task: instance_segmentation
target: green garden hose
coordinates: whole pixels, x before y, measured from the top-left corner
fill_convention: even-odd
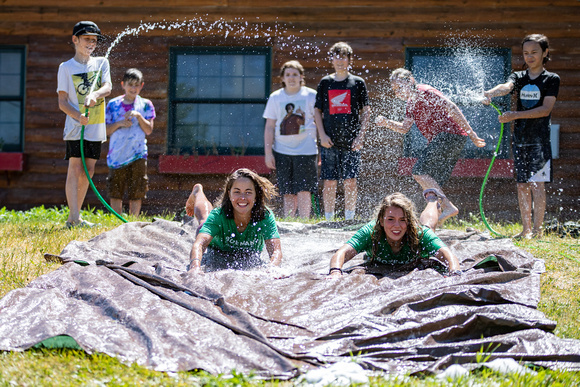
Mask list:
[[[489,230],[493,234],[499,237],[508,237],[501,234],[492,229],[492,228],[488,223],[484,214],[483,207],[483,200],[484,190],[496,157],[499,151],[503,135],[504,127],[504,123],[501,123],[501,126],[499,138],[496,148],[489,166],[486,173],[481,189],[479,198],[479,202],[480,214],[484,224]],[[498,115],[502,115],[501,110],[497,106],[492,103],[489,104],[498,112]]]
[[[86,165],[83,146],[84,142],[84,135],[85,125],[82,125],[81,132],[80,140],[80,144],[81,156],[82,162],[86,176],[93,191],[104,206],[112,213],[118,218],[125,223],[129,222],[110,207],[110,206],[103,198],[100,194],[95,186],[89,173]],[[88,108],[87,106],[85,113],[86,115],[88,112]]]

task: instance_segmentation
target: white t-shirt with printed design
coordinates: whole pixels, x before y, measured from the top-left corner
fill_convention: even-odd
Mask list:
[[[299,92],[289,96],[283,88],[272,93],[269,98],[263,114],[263,118],[276,120],[273,150],[279,153],[287,155],[315,155],[318,153],[316,127],[314,120],[314,106],[316,95],[316,91],[308,87],[302,86]]]
[[[80,112],[85,112],[84,102],[91,89],[94,82],[93,91],[97,90],[105,83],[111,84],[111,80],[109,63],[107,59],[103,57],[91,57],[86,65],[77,61],[73,58],[60,64],[58,72],[58,81],[57,92],[62,91],[67,93],[70,104]],[[105,99],[101,98],[94,107],[89,108],[89,123],[85,126],[84,139],[90,141],[106,141],[105,107]],[[80,140],[82,126],[78,121],[67,115],[65,123],[63,138],[65,141],[74,140]]]

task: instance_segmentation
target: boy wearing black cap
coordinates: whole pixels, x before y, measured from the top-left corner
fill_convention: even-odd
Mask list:
[[[83,148],[86,166],[91,178],[94,172],[95,165],[100,156],[102,142],[106,141],[105,106],[104,98],[110,94],[112,88],[109,63],[105,57],[91,57],[101,35],[100,30],[96,24],[90,21],[80,21],[73,28],[72,40],[75,50],[75,56],[59,66],[57,91],[58,95],[59,107],[66,115],[63,139],[66,143],[66,154],[65,159],[69,161],[65,190],[69,212],[66,227],[90,227],[92,224],[80,218],[80,210],[88,188],[89,182],[85,174],[81,156],[80,141],[82,126],[85,126]]]

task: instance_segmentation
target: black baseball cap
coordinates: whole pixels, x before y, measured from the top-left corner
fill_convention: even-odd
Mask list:
[[[73,28],[73,36],[90,35],[97,36],[101,37],[101,32],[97,25],[94,22],[90,21],[79,21]]]

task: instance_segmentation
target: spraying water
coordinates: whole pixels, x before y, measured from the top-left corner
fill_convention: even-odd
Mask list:
[[[276,23],[272,25],[264,25],[258,21],[250,22],[246,20],[238,19],[231,21],[220,19],[212,21],[207,21],[200,17],[197,17],[189,20],[147,23],[142,22],[137,27],[129,27],[117,34],[108,46],[104,56],[107,60],[113,55],[114,51],[123,40],[129,36],[138,36],[160,30],[177,30],[182,31],[195,40],[196,46],[202,40],[209,36],[213,38],[219,36],[237,43],[247,41],[247,45],[255,45],[257,41],[262,45],[268,45],[282,49],[300,60],[310,60],[316,63],[319,68],[326,68],[331,73],[331,68],[325,54],[325,47],[329,43],[311,37],[303,38],[296,36],[304,34],[305,30],[295,31],[294,27],[290,27]],[[362,70],[354,70],[352,74],[367,76],[373,68],[385,67],[381,61],[373,61],[362,66]],[[91,180],[85,166],[85,172],[89,180],[92,189],[107,209],[118,216],[122,221],[126,221],[109,207],[99,194]],[[94,91],[96,83],[92,82],[89,93]]]
[[[497,71],[504,63],[502,58],[490,56],[484,51],[473,49],[473,43],[464,39],[455,39],[449,43],[452,53],[446,59],[435,66],[426,64],[427,58],[417,57],[411,69],[419,82],[430,84],[443,92],[451,99],[462,106],[462,110],[471,122],[474,118],[488,127],[484,132],[488,145],[485,150],[494,157],[501,153],[499,147],[493,151],[497,131],[494,127],[498,117],[492,109],[481,109],[481,100],[485,86],[484,82],[499,82],[504,79],[504,71]],[[294,33],[304,35],[304,30],[294,32],[294,28],[276,23],[272,25],[264,25],[258,21],[251,22],[241,19],[226,21],[222,19],[207,21],[200,17],[189,20],[148,23],[141,23],[135,27],[128,27],[115,36],[109,45],[104,56],[108,59],[123,39],[129,36],[139,36],[157,30],[179,30],[198,40],[208,36],[222,36],[224,40],[246,41],[252,45],[257,41],[282,48],[291,55],[296,55],[297,59],[312,59],[320,68],[331,69],[324,53],[328,42],[310,38],[299,38]],[[383,130],[374,130],[370,129],[366,137],[367,146],[363,149],[367,156],[381,151],[385,156],[381,163],[366,163],[362,165],[364,177],[360,179],[359,214],[367,217],[372,211],[372,207],[378,202],[376,187],[384,186],[389,191],[415,192],[415,183],[410,179],[395,178],[391,173],[397,170],[396,160],[400,154],[400,148],[391,144],[401,137]],[[383,112],[395,120],[404,115],[404,102],[391,97],[384,78],[376,76],[371,69],[386,69],[386,64],[376,60],[357,68],[355,59],[355,68],[350,71],[365,78],[368,84],[373,83],[379,93],[388,97],[372,101],[372,111]],[[99,196],[91,181],[91,188]],[[93,91],[95,84],[93,83],[89,91]],[[384,192],[380,192],[378,196],[383,196]],[[107,208],[105,201],[100,199]]]

